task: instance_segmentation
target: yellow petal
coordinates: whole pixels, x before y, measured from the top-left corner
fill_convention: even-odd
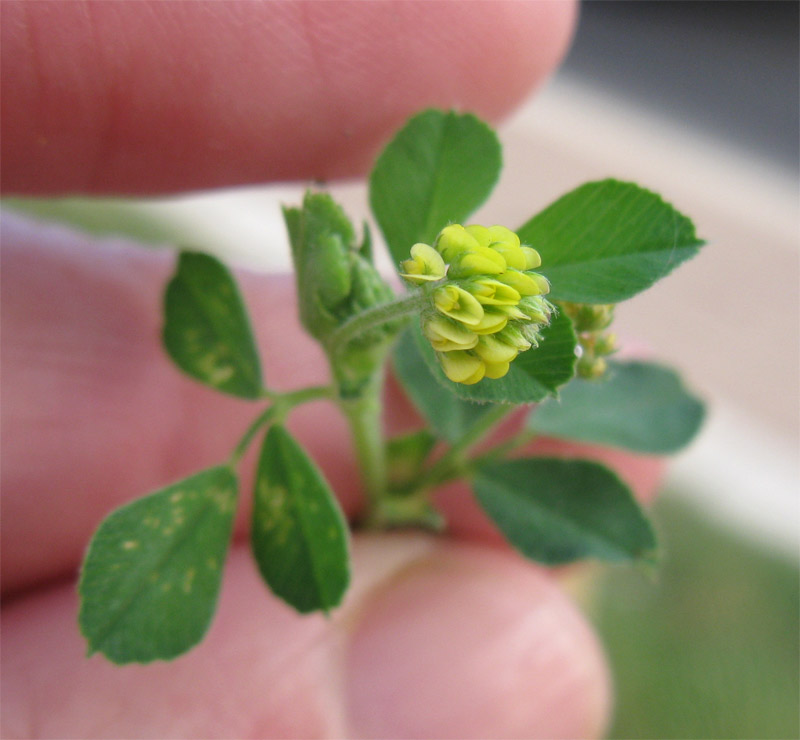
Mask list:
[[[471,331],[476,334],[493,334],[503,329],[506,325],[509,319],[507,315],[501,311],[492,309],[486,310],[485,308],[483,318],[479,324],[470,327]]]
[[[495,305],[512,306],[517,304],[522,296],[512,287],[496,279],[488,278],[481,278],[468,282],[464,287],[475,296],[482,305]]]
[[[435,306],[441,313],[469,326],[474,326],[479,324],[484,314],[483,308],[476,298],[465,290],[455,285],[445,285],[435,290],[433,296]]]
[[[537,250],[527,246],[523,246],[521,249],[526,258],[526,266],[521,269],[530,270],[538,268],[541,264],[541,257]]]
[[[497,225],[495,225],[487,229],[492,245],[499,243],[512,247],[520,247],[520,239],[516,233],[505,227]]]
[[[493,335],[481,335],[474,351],[481,359],[488,363],[499,363],[512,361],[518,355],[518,350],[514,347],[499,340]]]
[[[484,371],[484,364],[481,359],[465,351],[454,351],[438,354],[438,358],[445,373],[448,378],[455,382],[463,383],[475,377],[475,375]]]
[[[518,270],[525,270],[527,262],[525,254],[519,246],[514,246],[510,244],[500,243],[491,244],[491,248],[503,256],[508,266]]]
[[[493,240],[489,229],[483,225],[474,224],[466,227],[466,231],[477,240],[480,246],[484,247],[488,247]]]
[[[476,275],[498,275],[504,272],[507,267],[506,261],[500,253],[487,247],[477,247],[466,251],[459,252],[450,263],[450,276],[457,278],[469,277]]]
[[[410,282],[419,283],[440,280],[445,276],[446,266],[440,254],[428,244],[418,243],[411,247],[411,259],[406,260],[401,263],[401,276]]]
[[[476,248],[480,246],[478,242],[464,227],[459,224],[452,224],[442,229],[437,238],[435,244],[436,249],[442,254],[446,262],[451,262],[459,253]]]
[[[466,379],[460,382],[466,385],[472,385],[482,380],[485,375],[485,371],[486,367],[484,363],[482,363],[473,375]]]
[[[505,376],[507,374],[510,367],[510,363],[506,362],[504,363],[485,363],[485,377],[493,379],[498,379]]]
[[[449,351],[470,349],[477,344],[478,336],[467,328],[463,324],[440,315],[435,315],[423,320],[422,331],[435,350],[443,352]]]
[[[512,287],[523,296],[541,295],[545,287],[544,293],[549,291],[549,283],[541,276],[536,273],[530,273],[522,272],[514,269],[510,269],[497,277],[497,279]]]

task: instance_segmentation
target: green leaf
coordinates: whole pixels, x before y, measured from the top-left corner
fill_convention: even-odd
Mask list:
[[[163,338],[165,347],[171,358],[182,370],[203,383],[228,394],[249,399],[260,399],[263,390],[260,363],[246,310],[234,279],[228,269],[214,257],[197,252],[183,251],[180,255],[176,272],[167,287],[165,296]]]
[[[229,546],[237,493],[237,478],[230,468],[221,466],[209,469],[117,509],[104,520],[93,537],[83,565],[78,589],[81,599],[79,621],[81,629],[89,644],[89,654],[99,651],[116,664],[171,659],[190,649],[202,639],[211,621],[219,593],[223,563]]]
[[[478,502],[512,545],[530,559],[552,565],[561,564],[583,558],[594,558],[611,561],[653,560],[656,545],[655,536],[647,519],[624,483],[611,471],[600,464],[584,460],[530,458],[482,466],[473,482]]]
[[[460,399],[453,393],[442,393],[441,377],[450,382],[439,369],[440,375],[436,375],[426,362],[415,336],[420,331],[413,329],[409,329],[403,333],[396,346],[393,357],[393,365],[395,373],[415,407],[430,425],[437,435],[451,442],[461,437],[466,430],[481,416],[491,408],[488,404],[480,404]],[[420,335],[420,343],[425,340]],[[434,356],[432,362],[437,363]]]
[[[695,255],[704,242],[697,238],[692,222],[655,194],[634,184],[609,179],[585,184],[565,195],[535,216],[518,230],[520,240],[538,249],[542,258],[541,272],[550,280],[552,288],[549,298],[582,303],[614,303],[627,299],[649,287],[684,261]]]
[[[484,122],[469,114],[428,110],[412,118],[387,146],[378,159],[370,177],[370,203],[395,262],[408,258],[410,248],[417,242],[431,243],[442,228],[450,222],[461,222],[487,198],[497,180],[501,167],[501,149],[496,135]]]
[[[251,539],[252,548],[261,573],[271,590],[301,613],[322,609],[327,611],[340,603],[350,580],[347,525],[337,501],[321,473],[302,448],[281,425],[273,425],[268,431],[262,447],[255,484]]]
[[[416,345],[433,377],[459,398],[479,403],[500,403],[523,404],[538,402],[551,395],[556,395],[559,387],[570,380],[574,374],[576,340],[571,321],[563,314],[554,315],[551,325],[542,331],[543,339],[538,347],[521,353],[511,364],[508,374],[500,379],[484,379],[472,386],[451,382],[443,372],[430,345],[425,339],[418,327],[412,330]]]
[[[528,427],[540,434],[626,448],[641,453],[664,454],[675,452],[687,444],[697,433],[704,416],[704,405],[686,390],[677,374],[673,370],[651,363],[632,361],[610,363],[607,379],[600,381],[575,380],[562,389],[559,400],[547,400],[535,409],[528,420]]]

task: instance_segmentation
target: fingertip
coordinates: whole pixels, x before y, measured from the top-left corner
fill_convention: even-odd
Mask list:
[[[363,173],[387,136],[411,114],[426,106],[466,108],[494,121],[508,112],[553,70],[567,47],[576,14],[574,2],[367,3],[239,2],[143,3],[3,3],[3,98],[15,104],[2,107],[3,189],[15,193],[155,193],[297,178],[329,178]]]
[[[610,703],[609,678],[603,653],[586,621],[543,571],[529,567],[513,556],[484,548],[450,543],[409,566],[369,599],[358,619],[347,657],[347,700],[350,721],[356,736],[378,738],[471,737],[599,737],[607,723]]]

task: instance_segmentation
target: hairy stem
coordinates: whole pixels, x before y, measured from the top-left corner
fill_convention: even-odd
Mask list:
[[[369,505],[373,507],[386,495],[387,474],[384,442],[381,423],[382,409],[381,400],[382,384],[382,375],[376,374],[358,398],[340,399],[340,405],[350,427],[354,445]]]
[[[416,291],[396,300],[379,305],[359,313],[341,325],[330,337],[328,343],[329,353],[332,357],[350,341],[357,338],[363,333],[387,323],[411,316],[420,312],[430,300],[423,292]]]
[[[470,449],[480,442],[494,427],[498,423],[516,408],[511,405],[497,404],[474,422],[465,432],[431,468],[421,482],[425,487],[432,488],[449,479],[464,467],[466,456]]]

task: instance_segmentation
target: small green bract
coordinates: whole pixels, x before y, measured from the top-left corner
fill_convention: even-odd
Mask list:
[[[687,391],[674,371],[651,363],[613,361],[618,342],[611,330],[614,305],[644,290],[696,253],[701,245],[690,220],[654,194],[632,183],[608,180],[582,185],[518,226],[470,224],[468,217],[490,194],[501,169],[501,148],[494,131],[473,115],[427,110],[412,118],[381,153],[370,177],[369,202],[407,291],[398,296],[374,267],[370,233],[360,237],[341,207],[325,192],[308,192],[301,205],[283,209],[296,273],[300,321],[325,352],[330,371],[330,384],[277,393],[264,377],[248,314],[232,273],[214,257],[184,250],[164,296],[163,347],[178,367],[197,382],[260,405],[228,460],[112,512],[101,524],[87,551],[80,579],[80,626],[90,648],[118,664],[173,659],[201,641],[215,609],[238,496],[238,468],[249,445],[264,435],[254,483],[250,542],[259,571],[272,592],[300,612],[331,611],[341,602],[350,580],[348,525],[331,488],[300,442],[289,434],[284,422],[295,407],[320,398],[336,402],[350,427],[366,498],[356,528],[420,527],[439,531],[448,526],[431,501],[436,486],[459,478],[470,482],[479,505],[522,555],[549,565],[581,559],[653,563],[657,550],[653,529],[626,484],[596,461],[507,457],[539,434],[658,454],[675,452],[694,438],[703,418],[703,405]],[[404,438],[383,439],[381,399],[388,364],[429,427]],[[478,454],[473,451],[507,415],[521,405],[530,406],[527,424],[515,437]]]

